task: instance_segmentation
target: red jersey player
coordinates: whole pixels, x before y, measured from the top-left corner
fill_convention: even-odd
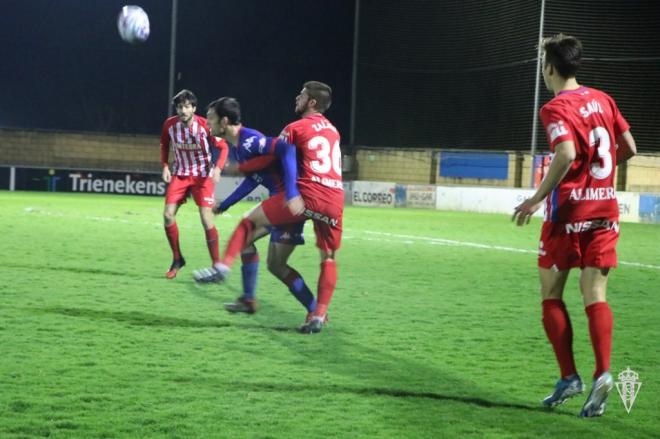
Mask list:
[[[213,223],[214,190],[215,183],[219,181],[222,167],[229,151],[225,141],[217,141],[211,135],[205,118],[195,115],[197,100],[196,96],[190,90],[182,90],[173,97],[172,101],[178,114],[167,119],[163,126],[160,145],[161,161],[163,168],[162,177],[165,182],[169,183],[166,194],[164,213],[165,232],[173,254],[173,261],[166,277],[171,280],[185,264],[179,245],[179,233],[175,218],[178,208],[190,193],[198,206],[203,226],[205,230],[208,249],[214,263],[219,262],[218,233]],[[211,163],[212,147],[221,149],[216,163]],[[169,167],[169,153],[170,147],[174,153],[173,171]]]
[[[281,142],[273,145],[273,153],[281,157],[286,177],[297,173],[297,191],[287,190],[264,201],[250,212],[239,224],[229,241],[222,263],[214,266],[219,279],[224,278],[234,260],[243,248],[254,230],[262,226],[292,224],[307,219],[313,219],[317,246],[320,250],[321,268],[318,285],[316,310],[308,315],[300,330],[304,333],[319,333],[326,321],[326,313],[337,282],[336,254],[341,242],[344,199],[341,171],[340,135],[337,130],[322,114],[331,106],[331,88],[325,84],[314,80],[305,83],[296,100],[295,112],[302,118],[285,127],[280,136]],[[243,172],[252,172],[270,161],[259,158],[251,160],[258,168],[249,169],[249,161],[240,167]],[[295,154],[291,155],[277,148],[293,147],[287,144],[295,145]],[[291,163],[292,157],[297,157],[297,163]]]
[[[580,41],[573,37],[560,34],[543,40],[543,76],[547,87],[556,96],[542,107],[540,115],[554,156],[547,175],[533,196],[516,207],[513,217],[519,226],[525,224],[546,199],[545,219],[542,229],[538,260],[541,288],[544,329],[557,357],[561,375],[554,392],[542,402],[547,406],[555,406],[582,392],[584,386],[576,370],[572,348],[572,330],[568,312],[562,299],[565,284],[571,268],[581,268],[580,285],[596,362],[591,391],[580,413],[584,418],[603,415],[607,397],[613,386],[613,380],[609,370],[613,317],[605,296],[609,270],[617,265],[615,246],[619,235],[618,206],[615,194],[614,167],[636,154],[636,147],[628,125],[611,97],[601,91],[579,85],[575,77],[581,61],[582,49]]]

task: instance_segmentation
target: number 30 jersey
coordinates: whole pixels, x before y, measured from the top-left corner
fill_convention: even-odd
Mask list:
[[[339,199],[343,200],[343,192],[341,162],[340,135],[336,128],[322,114],[316,113],[302,118],[286,126],[280,134],[281,139],[296,146],[298,165],[298,186],[303,196],[318,196],[329,202],[334,202]]]
[[[619,214],[615,191],[616,145],[616,138],[629,129],[629,125],[620,113],[614,100],[606,94],[593,88],[581,87],[575,90],[561,92],[541,108],[540,117],[545,128],[551,151],[554,152],[556,145],[565,141],[574,141],[576,157],[568,172],[546,200],[545,220],[555,222],[570,222],[598,218],[617,219]]]

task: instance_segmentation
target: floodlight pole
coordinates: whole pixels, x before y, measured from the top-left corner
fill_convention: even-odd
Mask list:
[[[350,118],[349,144],[354,147],[355,141],[355,130],[356,108],[357,78],[358,51],[359,35],[359,22],[360,0],[356,0],[355,5],[353,48],[352,75],[351,86]]]
[[[174,94],[175,72],[176,43],[177,21],[177,12],[178,0],[172,0],[171,30],[170,52],[169,75],[168,104],[167,113],[170,117],[173,113],[173,107],[170,100]]]
[[[541,0],[541,7],[537,56],[537,62],[536,66],[534,104],[533,114],[532,135],[530,152],[531,156],[531,168],[530,187],[534,188],[535,173],[534,158],[537,147],[538,113],[539,102],[540,98],[540,86],[541,68],[542,62],[541,58],[543,54],[541,44],[543,39],[544,25],[545,0]]]

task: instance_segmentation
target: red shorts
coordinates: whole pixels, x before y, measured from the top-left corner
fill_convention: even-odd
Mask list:
[[[565,270],[577,267],[611,268],[617,266],[616,244],[619,236],[619,226],[618,219],[606,220],[606,218],[565,223],[555,223],[547,221],[543,223],[539,248],[538,267],[557,270]]]
[[[172,179],[167,188],[165,200],[165,204],[181,204],[185,203],[186,198],[189,192],[199,207],[213,207],[215,201],[214,197],[215,185],[213,179],[209,177],[189,176],[172,176]]]
[[[305,212],[301,215],[292,215],[286,205],[285,193],[280,193],[267,199],[260,204],[271,225],[278,225],[295,223],[309,219],[313,219],[317,247],[322,250],[327,251],[334,251],[340,248],[342,232],[343,204],[343,197],[340,204],[325,202],[317,197],[306,197],[303,193],[303,197],[305,204]]]

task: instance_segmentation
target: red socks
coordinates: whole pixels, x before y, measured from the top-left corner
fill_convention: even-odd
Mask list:
[[[220,262],[219,251],[219,247],[218,243],[219,237],[217,230],[215,226],[210,229],[205,229],[207,245],[211,259],[213,264]]]
[[[543,314],[543,325],[548,338],[553,347],[557,359],[560,367],[562,379],[576,373],[576,369],[572,349],[572,329],[570,319],[563,300],[559,299],[547,299],[542,302]]]
[[[564,302],[559,299],[547,299],[542,302],[543,310],[543,323],[547,336],[553,347],[560,366],[562,379],[576,372],[572,349],[572,330],[570,320]],[[610,364],[613,322],[613,315],[607,302],[597,302],[585,308],[588,319],[590,336],[595,356],[596,366],[594,378],[609,370]]]
[[[611,350],[613,322],[613,316],[610,308],[607,302],[598,302],[590,305],[585,308],[586,313],[589,321],[589,330],[596,361],[596,369],[594,373],[594,378],[598,377],[604,372],[609,370]]]
[[[174,223],[169,226],[165,226],[165,232],[170,246],[173,254],[173,259],[177,260],[181,259],[181,254],[179,244],[179,232],[177,224]]]
[[[230,267],[238,255],[243,249],[249,239],[254,228],[254,225],[249,219],[243,218],[230,238],[222,261],[226,266]]]
[[[323,317],[326,313],[334,291],[337,280],[337,269],[335,260],[326,260],[321,263],[321,270],[318,283],[317,306],[314,315]]]

